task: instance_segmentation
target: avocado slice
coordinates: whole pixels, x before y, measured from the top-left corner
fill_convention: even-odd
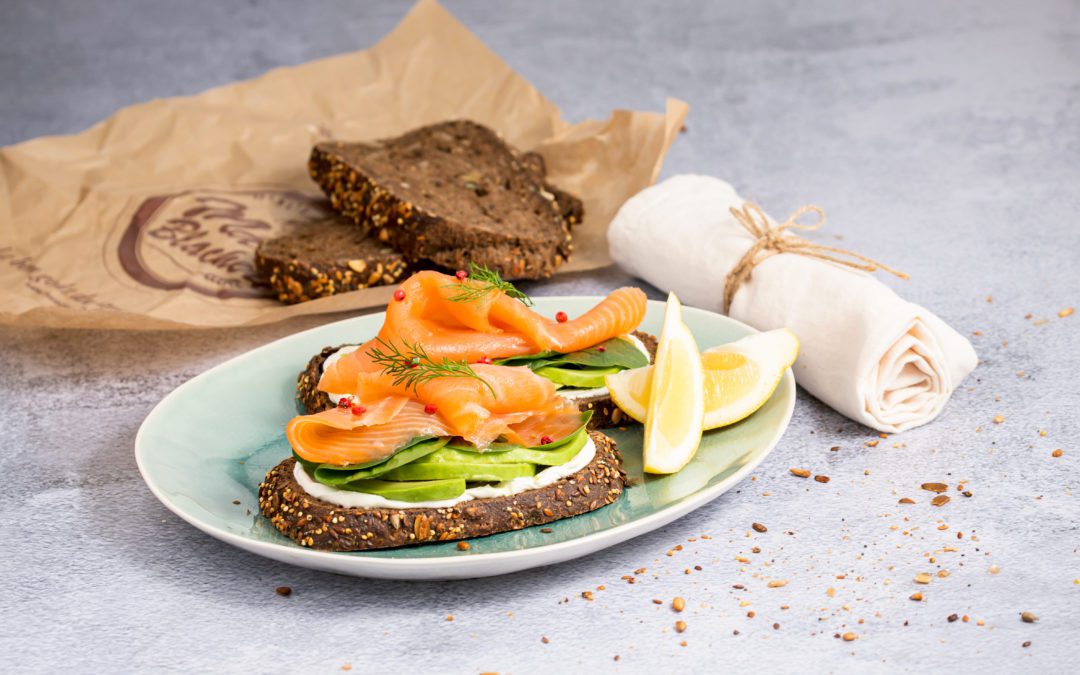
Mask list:
[[[337,466],[330,464],[317,465],[313,470],[305,466],[316,481],[334,487],[341,487],[351,482],[378,477],[404,465],[426,456],[444,447],[450,439],[429,437],[418,442],[411,443],[388,458],[376,463],[368,463],[363,465]]]
[[[539,447],[552,449],[514,447],[495,453],[487,451],[481,452],[473,446],[452,444],[426,457],[425,461],[461,462],[492,464],[515,463],[522,462],[545,466],[552,466],[564,464],[578,454],[588,441],[587,433],[582,430],[567,438],[567,442]]]
[[[411,502],[434,501],[454,498],[460,496],[466,489],[466,481],[457,477],[452,479],[417,481],[390,481],[375,479],[361,480],[337,486],[341,489],[372,494],[399,501]]]
[[[596,388],[605,386],[605,379],[606,375],[617,373],[624,369],[617,367],[577,369],[553,366],[536,369],[535,373],[560,385],[579,388]]]
[[[478,462],[470,463],[450,461],[418,461],[398,468],[382,476],[388,480],[412,481],[459,478],[469,482],[500,482],[521,477],[529,477],[535,475],[535,465],[527,463],[484,463]]]

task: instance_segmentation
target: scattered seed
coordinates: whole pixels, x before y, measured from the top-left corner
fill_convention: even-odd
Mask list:
[[[944,494],[940,494],[931,499],[931,504],[938,507],[942,506],[950,501],[950,497]]]
[[[988,570],[990,574],[995,575],[999,573],[1000,571],[1000,567],[996,565],[991,565]]]
[[[947,621],[951,623],[956,621],[960,618],[959,617],[956,613],[952,613],[954,614],[950,614],[947,618]]]
[[[931,482],[929,483],[924,483],[921,485],[921,489],[937,493],[942,493],[948,491],[948,487],[945,483]]]
[[[787,580],[772,580],[767,583],[769,588],[777,588],[786,586],[790,582]]]
[[[868,447],[875,447],[878,445],[879,441],[878,439],[874,439],[866,441],[865,445]]]
[[[1027,648],[1031,646],[1031,641],[1026,641],[1022,643],[1022,647],[1025,648]]]
[[[581,597],[588,601],[592,601],[593,599],[593,593],[589,591],[585,591],[581,592]]]
[[[791,468],[789,470],[791,474],[803,478],[807,478],[812,474],[809,470],[797,468]]]
[[[993,417],[992,422],[995,424],[1002,424],[1005,420],[1004,416],[999,414]]]
[[[829,451],[836,452],[838,451],[842,448],[839,446],[832,446]]]
[[[686,630],[687,624],[683,621],[680,620],[675,623],[675,628],[678,633],[682,633]]]
[[[830,480],[829,476],[823,475],[815,475],[814,480],[820,483],[828,483]]]
[[[275,589],[275,591],[278,595],[283,597],[287,597],[291,595],[292,591],[291,587],[285,586],[280,586]]]
[[[829,598],[835,597],[835,592],[836,594],[835,588],[830,586],[826,589],[826,593],[827,597],[831,597]]]
[[[550,642],[549,638],[545,636],[542,636],[541,638],[541,642],[544,644],[549,644]]]
[[[918,602],[923,600],[923,595],[921,592],[917,592],[908,597],[911,600],[916,601]]]
[[[339,668],[343,671],[349,671],[352,669],[352,665],[348,663],[345,663]]]
[[[677,612],[682,612],[685,608],[685,600],[681,597],[675,597],[672,602],[672,609]]]
[[[1057,315],[1060,318],[1065,318],[1072,315],[1074,312],[1074,307],[1069,307],[1059,311]]]
[[[237,499],[236,499],[232,501],[232,504],[236,505],[240,505],[241,503],[241,501]]]
[[[454,621],[454,617],[451,613],[451,615],[447,615],[446,620],[447,622],[451,622]]]
[[[931,574],[927,572],[920,572],[915,575],[914,582],[921,584],[928,584],[931,582],[932,578]]]
[[[543,533],[548,534],[553,532],[553,529],[549,527],[546,527],[539,530]]]
[[[767,528],[764,524],[755,522],[756,523],[752,523],[752,529],[759,533],[763,533],[767,532]]]
[[[662,600],[654,598],[653,601],[652,599],[653,604],[659,605],[663,604]]]
[[[462,551],[466,551],[470,549],[470,545],[467,541],[461,541],[457,543],[457,548]]]
[[[902,498],[897,502],[900,504],[915,504],[915,501],[910,498],[904,497],[906,498]]]
[[[1029,611],[1021,612],[1021,618],[1023,622],[1030,623],[1034,623],[1038,621],[1039,617]]]
[[[857,639],[857,635],[852,632],[846,632],[842,635],[842,639],[849,642]]]
[[[961,493],[965,498],[969,498],[973,496],[973,493],[970,491],[964,491]]]
[[[1059,448],[1052,451],[1051,456],[1057,458],[1062,456],[1063,454],[1063,450]]]

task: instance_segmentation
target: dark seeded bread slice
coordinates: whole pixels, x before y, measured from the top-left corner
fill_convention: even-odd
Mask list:
[[[595,510],[615,501],[624,491],[626,476],[615,441],[598,432],[590,432],[596,447],[596,455],[588,465],[571,476],[545,487],[503,497],[471,500],[452,507],[440,508],[345,508],[311,496],[296,482],[294,474],[295,458],[287,459],[269,471],[259,489],[260,512],[280,531],[301,546],[328,551],[361,551],[477,537],[539,525]]]
[[[406,273],[408,267],[402,255],[359,230],[350,222],[339,216],[320,220],[304,226],[293,233],[264,241],[257,248],[255,258],[256,274],[272,288],[281,302],[290,304],[373,286],[395,283]]]
[[[346,345],[324,347],[317,355],[312,357],[305,368],[298,376],[296,397],[301,408],[309,414],[320,412],[335,406],[326,393],[318,390],[317,386],[322,373],[322,367],[328,357]],[[599,429],[617,426],[634,422],[617,407],[607,394],[574,400],[582,411],[593,410],[593,415],[588,425],[588,429]],[[650,362],[655,359],[657,344],[657,337],[641,331],[636,331],[632,334],[642,341],[649,353]]]
[[[490,129],[470,121],[460,120],[426,126],[399,137],[368,143],[324,143],[314,146],[308,170],[339,212],[402,253],[411,262],[427,261],[449,269],[465,268],[470,262],[486,265],[508,279],[547,278],[567,259],[571,251],[570,234],[560,205],[533,168],[524,164],[519,154]]]

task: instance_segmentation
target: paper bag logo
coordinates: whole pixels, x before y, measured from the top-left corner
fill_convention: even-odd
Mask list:
[[[292,191],[260,189],[256,190],[195,190],[148,198],[139,206],[121,238],[118,253],[121,266],[133,279],[149,287],[165,290],[188,289],[209,296],[223,299],[270,297],[268,289],[256,285],[254,278],[254,250],[263,240],[289,232],[298,225],[330,214],[323,200]]]

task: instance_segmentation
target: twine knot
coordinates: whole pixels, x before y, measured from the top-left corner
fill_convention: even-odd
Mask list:
[[[882,270],[906,280],[909,276],[884,264],[862,255],[845,249],[814,243],[785,232],[790,229],[811,231],[819,229],[826,220],[824,211],[816,205],[804,205],[792,213],[782,222],[773,226],[758,204],[746,201],[741,208],[731,207],[730,212],[756,240],[726,276],[723,299],[723,312],[727,314],[735,294],[744,282],[750,279],[754,268],[768,258],[781,253],[790,253],[834,263],[850,268],[870,272]],[[816,214],[816,221],[808,223],[799,223],[799,219],[808,214]]]

